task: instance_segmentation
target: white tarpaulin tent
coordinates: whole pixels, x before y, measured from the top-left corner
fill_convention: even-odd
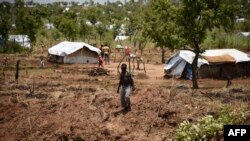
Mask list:
[[[206,50],[203,54],[202,52],[201,56],[206,57],[210,57],[223,56],[227,55],[231,56],[234,60],[235,63],[244,62],[250,61],[250,59],[249,55],[236,49],[215,49],[213,50]],[[221,61],[222,63],[222,60]]]
[[[28,36],[29,35],[9,35],[9,40],[14,42],[20,45],[21,46],[25,47],[26,48],[31,48],[31,45],[30,40]]]
[[[170,76],[181,77],[182,74],[187,63],[188,64],[192,64],[193,60],[195,56],[195,53],[191,51],[187,50],[180,50],[171,57],[170,57],[168,62],[167,63],[164,67],[164,71],[166,75]],[[204,64],[207,64],[208,62],[206,60],[198,58],[198,67],[199,67]]]
[[[125,40],[129,38],[129,36],[116,36],[115,41],[121,41]]]
[[[53,61],[55,61],[61,63],[98,63],[98,56],[101,52],[101,50],[95,47],[90,45],[83,42],[74,42],[64,41],[48,49],[48,51],[49,55],[53,57]]]
[[[241,32],[238,34],[245,36],[245,37],[249,37],[250,36],[250,32]]]
[[[230,63],[249,62],[250,60],[250,59],[249,55],[238,50],[234,49],[217,49],[213,50],[207,50],[199,56],[202,56],[202,58],[199,58],[198,61],[198,67],[200,67],[205,64],[209,65],[216,64]],[[171,57],[170,57],[168,62],[166,63],[164,67],[164,71],[167,76],[170,76],[181,77],[186,66],[187,73],[186,71],[186,73],[188,78],[191,77],[192,77],[192,71],[190,75],[190,73],[191,65],[196,54],[191,51],[187,50],[180,50]]]

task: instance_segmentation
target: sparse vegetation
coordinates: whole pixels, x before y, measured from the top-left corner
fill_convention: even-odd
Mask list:
[[[202,44],[201,46],[205,49],[222,48],[236,48],[242,50],[247,50],[248,48],[248,37],[245,37],[241,35],[238,33],[227,33],[222,29],[218,29],[216,28],[211,31],[206,31],[208,32],[208,36]]]
[[[207,141],[212,139],[213,138],[217,138],[219,141],[223,132],[223,125],[244,124],[245,120],[250,118],[250,111],[247,109],[237,109],[237,108],[232,111],[228,106],[225,106],[221,108],[221,109],[218,117],[213,117],[212,115],[208,115],[200,119],[196,122],[194,123],[190,123],[190,122],[186,120],[181,123],[176,131],[176,135],[175,139],[178,141],[189,141],[200,140]]]

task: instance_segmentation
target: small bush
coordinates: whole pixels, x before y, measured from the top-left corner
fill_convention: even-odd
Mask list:
[[[220,112],[220,114],[218,118],[216,120],[213,116],[209,115],[206,116],[199,120],[198,121],[197,123],[190,123],[189,121],[185,121],[181,123],[176,131],[176,135],[175,139],[178,141],[191,141],[200,140],[204,141],[212,139],[213,137],[219,133],[219,131],[223,130],[223,125],[238,124],[242,123],[250,116],[249,111],[231,111],[230,112],[229,107],[223,107]]]
[[[250,40],[246,37],[241,36],[237,33],[227,33],[222,29],[217,29],[217,28],[210,31],[208,31],[207,35],[208,35],[204,42],[203,42],[201,46],[205,49],[220,48],[237,48],[244,49],[248,48],[248,40]]]
[[[13,42],[7,41],[5,45],[6,46],[0,47],[0,53],[17,53],[26,52],[30,49],[20,46],[20,45]]]

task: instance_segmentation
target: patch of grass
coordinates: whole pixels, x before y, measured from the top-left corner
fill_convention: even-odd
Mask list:
[[[20,46],[20,45],[13,42],[7,41],[4,47],[0,47],[0,53],[17,53],[28,52],[29,50],[30,49]]]
[[[213,95],[218,96],[224,94],[228,94],[229,92],[229,88],[224,88],[226,87],[218,89],[213,89],[211,90],[211,94],[215,94]]]
[[[220,29],[213,29],[212,31],[208,31],[208,35],[207,37],[201,46],[205,49],[220,48],[237,48],[242,50],[246,50],[248,47],[248,41],[249,39],[240,35],[236,33],[226,33],[224,30]]]

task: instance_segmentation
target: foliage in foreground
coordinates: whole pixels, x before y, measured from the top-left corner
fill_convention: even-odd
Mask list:
[[[219,131],[223,130],[223,125],[240,124],[244,123],[244,122],[250,115],[250,111],[242,111],[244,110],[238,111],[230,111],[228,107],[223,107],[218,118],[214,118],[213,116],[209,115],[206,116],[201,119],[196,123],[190,123],[189,121],[185,121],[181,123],[176,131],[176,134],[175,139],[178,141],[188,141],[201,140],[206,141],[204,140],[209,140],[218,135]]]

